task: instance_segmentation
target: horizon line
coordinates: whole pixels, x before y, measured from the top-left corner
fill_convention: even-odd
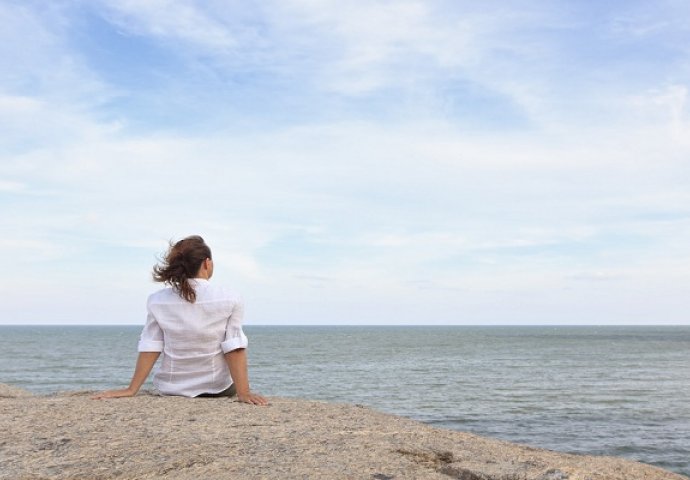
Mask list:
[[[528,323],[505,324],[501,323],[479,324],[446,324],[435,323],[431,324],[245,324],[242,328],[249,327],[672,327],[677,326],[681,327],[685,326],[690,327],[690,323],[675,323],[653,324],[649,323],[631,324],[597,323],[567,324],[550,324]],[[145,325],[139,323],[125,324],[90,324],[78,323],[46,324],[32,323],[22,324],[16,323],[4,324],[0,323],[0,327],[80,327],[142,327]]]

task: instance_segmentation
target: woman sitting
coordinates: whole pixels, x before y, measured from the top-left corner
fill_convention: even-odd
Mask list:
[[[153,280],[170,285],[150,295],[147,302],[148,316],[138,344],[139,353],[134,373],[128,388],[103,392],[93,397],[97,399],[135,396],[162,352],[162,360],[152,382],[161,394],[198,397],[235,396],[241,402],[257,405],[268,405],[265,398],[250,391],[247,369],[247,338],[242,330],[243,302],[239,294],[208,282],[214,272],[211,251],[200,236],[190,236],[172,245],[160,265],[153,268]]]

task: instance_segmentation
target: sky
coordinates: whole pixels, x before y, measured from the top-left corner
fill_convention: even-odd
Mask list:
[[[241,291],[246,301],[246,324],[377,324],[453,325],[690,324],[690,3],[683,1],[350,1],[282,0],[276,1],[0,0],[0,260],[5,274],[0,279],[0,324],[144,324],[147,295],[162,286],[151,281],[151,268],[172,240],[199,233],[213,249],[216,282]]]

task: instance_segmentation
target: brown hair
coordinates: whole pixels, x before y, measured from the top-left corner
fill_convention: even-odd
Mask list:
[[[153,280],[157,282],[163,282],[172,286],[180,296],[189,302],[194,303],[196,299],[196,292],[187,280],[195,277],[204,261],[211,258],[211,250],[205,243],[202,237],[196,235],[187,237],[173,244],[171,240],[169,249],[159,263],[153,267]]]

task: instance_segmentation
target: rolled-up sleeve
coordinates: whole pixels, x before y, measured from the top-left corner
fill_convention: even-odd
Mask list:
[[[163,352],[164,342],[163,332],[150,310],[149,310],[146,323],[142,331],[138,345],[138,352]]]
[[[234,303],[231,314],[228,320],[226,331],[225,340],[221,343],[221,347],[224,353],[243,348],[248,347],[248,340],[242,329],[242,324],[244,316],[244,302],[242,298],[238,298]]]

